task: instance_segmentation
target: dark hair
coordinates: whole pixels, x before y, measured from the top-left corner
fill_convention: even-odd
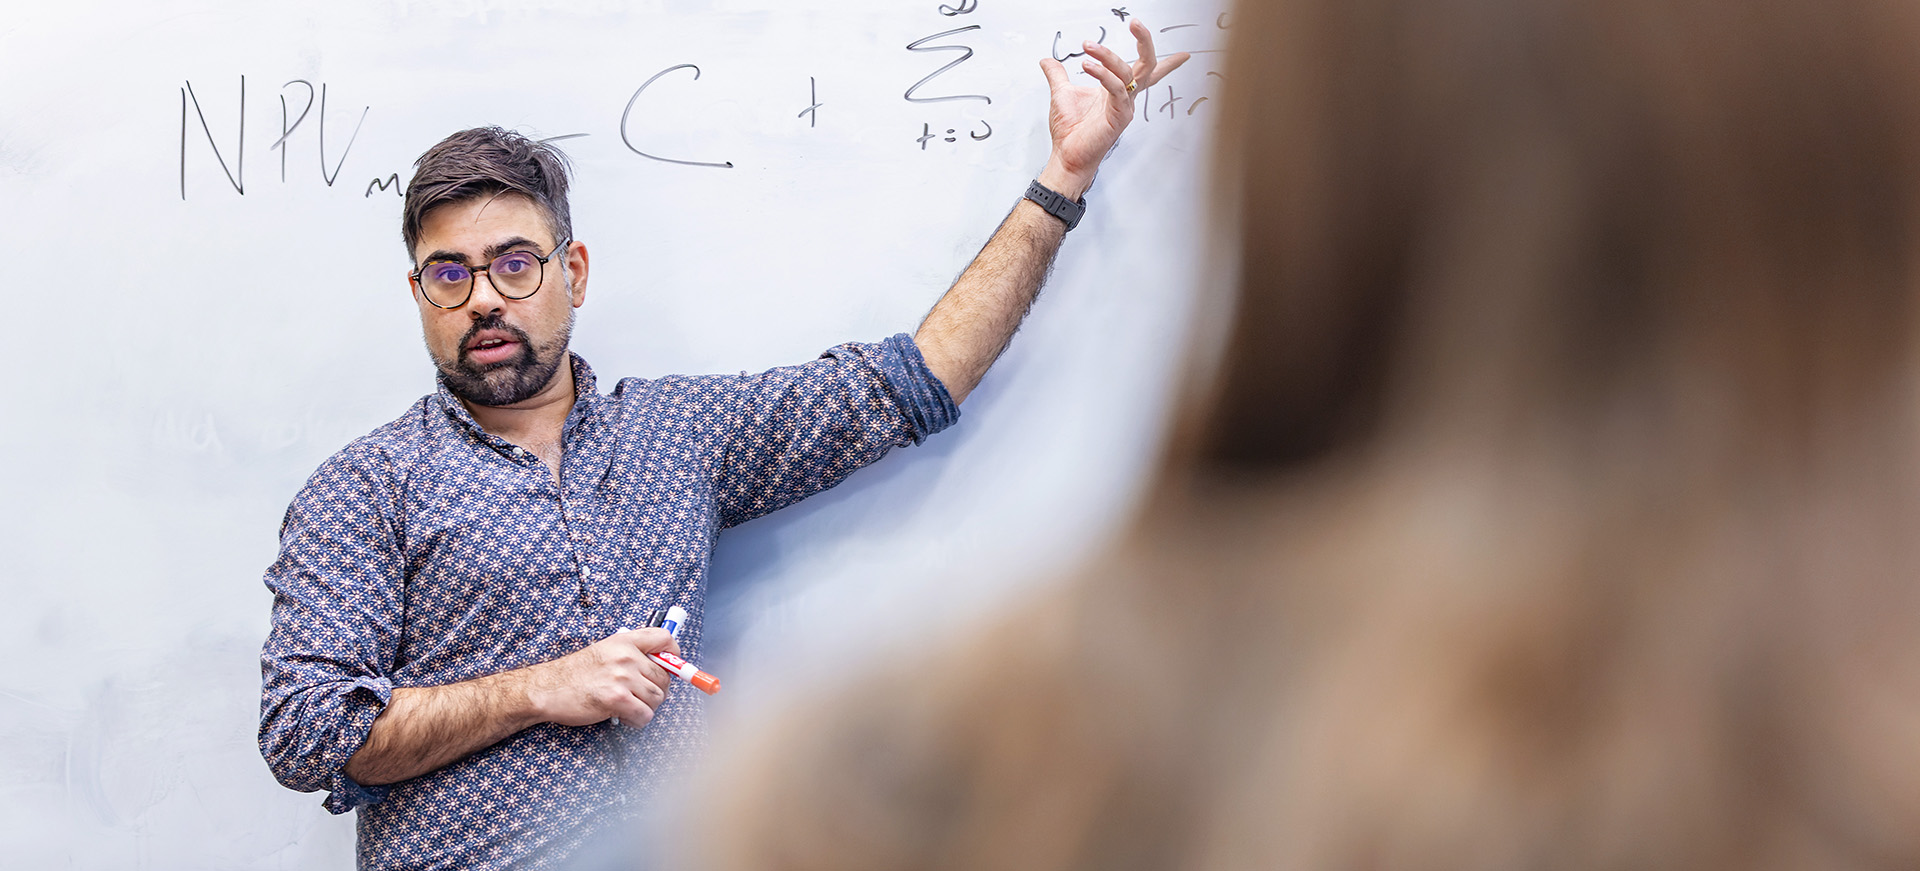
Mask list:
[[[556,243],[572,238],[568,198],[570,163],[558,148],[492,125],[455,132],[422,154],[415,162],[416,171],[409,183],[405,197],[402,233],[410,258],[427,214],[439,206],[511,192],[525,196],[541,208]]]

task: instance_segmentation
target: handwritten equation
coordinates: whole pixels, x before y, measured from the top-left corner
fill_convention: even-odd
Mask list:
[[[346,114],[353,127],[329,108],[330,89],[326,83],[294,78],[282,84],[274,96],[280,111],[279,134],[267,148],[278,152],[279,178],[288,181],[288,145],[297,134],[314,136],[319,157],[318,182],[334,189],[373,106],[361,105]],[[246,195],[247,81],[242,74],[235,100],[239,130],[230,139],[217,132],[205,108],[214,99],[187,79],[180,88],[179,190],[182,201],[188,198],[189,155],[203,151],[194,143],[203,139],[212,159],[204,171],[216,166],[237,195]],[[972,103],[994,106],[991,95],[943,89],[941,79],[974,59],[982,24],[945,28],[905,43],[904,51],[945,61],[905,87],[901,99],[913,105]],[[699,65],[681,62],[658,71],[640,83],[622,108],[617,131],[623,147],[638,158],[674,165],[718,169],[734,169],[732,160],[658,153],[647,141],[643,109],[648,93],[670,78],[695,83],[703,76]],[[987,141],[995,134],[991,119],[943,117],[924,119],[916,130],[903,132],[902,141],[925,153],[932,146],[960,146]],[[1218,72],[1207,72],[1199,86],[1182,95],[1168,82],[1135,95],[1147,104],[1135,117],[1150,124],[1160,114],[1171,120],[1193,116],[1225,79]],[[1070,35],[1064,29],[1052,32],[1051,56],[1062,63],[1086,53],[1060,49],[1086,41],[1104,45],[1111,34],[1103,24],[1093,33]],[[827,103],[819,77],[807,76],[804,107],[793,118],[810,130],[818,129]],[[357,180],[349,185],[369,199],[379,194],[405,195],[398,170],[374,174],[362,188]],[[1179,24],[1158,28],[1157,35],[1230,30],[1229,14],[1222,13],[1211,22]],[[961,0],[932,7],[931,14],[950,20],[978,12],[983,0]],[[1104,10],[1124,24],[1115,32],[1124,36],[1131,13],[1124,5]],[[1159,47],[1162,57],[1183,49],[1193,54],[1219,53],[1219,49]],[[547,142],[588,137],[585,132],[542,139]],[[338,153],[327,150],[330,123]]]

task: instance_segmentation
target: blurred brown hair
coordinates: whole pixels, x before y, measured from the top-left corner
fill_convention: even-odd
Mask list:
[[[1867,2],[1404,2],[1246,3],[1233,18],[1238,39],[1218,176],[1237,202],[1242,272],[1239,308],[1200,463],[1275,468],[1371,440],[1371,430],[1422,415],[1509,411],[1564,416],[1584,424],[1707,386],[1736,406],[1711,410],[1740,420],[1734,448],[1817,422],[1816,404],[1851,400],[1898,375],[1907,349],[1913,209],[1914,43],[1897,6]]]
[[[1234,15],[1226,117],[1217,164],[1224,224],[1239,236],[1238,285],[1218,374],[1191,404],[1132,534],[1059,595],[915,673],[882,678],[830,710],[796,714],[747,753],[725,801],[738,815],[722,867],[1333,868],[1374,869],[1912,867],[1920,856],[1920,582],[1914,244],[1920,176],[1920,34],[1908,5],[1877,0],[1424,0],[1243,2]],[[1008,677],[991,654],[1012,648],[1033,671]]]

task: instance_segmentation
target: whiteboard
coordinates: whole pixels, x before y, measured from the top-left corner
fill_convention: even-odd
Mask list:
[[[888,458],[812,501],[721,535],[712,567],[706,665],[728,682],[711,710],[721,730],[813,685],[964,628],[969,617],[1009,607],[1113,531],[1159,445],[1202,263],[1203,172],[1229,20],[1219,0],[787,2],[760,0],[336,2],[306,6],[226,0],[64,1],[11,8],[0,31],[0,217],[12,264],[0,535],[6,606],[0,615],[0,864],[52,868],[341,868],[351,861],[352,821],[274,783],[257,751],[258,656],[271,602],[261,582],[287,501],[322,459],[433,389],[398,233],[399,191],[417,154],[454,129],[492,123],[563,141],[577,168],[573,221],[595,270],[573,343],[609,387],[616,377],[749,370],[802,361],[837,343],[912,331],[1044,162],[1046,89],[1036,59],[1103,33],[1118,43],[1123,11],[1162,29],[1162,49],[1205,52],[1141,99],[1141,117],[1109,162],[1032,318],[949,432]]]

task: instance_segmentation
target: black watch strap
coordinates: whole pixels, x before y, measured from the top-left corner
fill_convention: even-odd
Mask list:
[[[1068,232],[1075,228],[1085,213],[1085,197],[1078,201],[1071,200],[1059,193],[1054,191],[1035,180],[1030,185],[1024,196],[1036,203],[1046,211],[1064,222]]]

